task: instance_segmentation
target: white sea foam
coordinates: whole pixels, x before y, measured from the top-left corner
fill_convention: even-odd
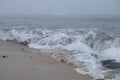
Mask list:
[[[102,52],[101,54],[102,58],[106,60],[107,59],[113,59],[117,61],[118,62],[120,62],[120,57],[119,59],[120,53],[120,48],[110,47],[112,48],[107,49],[103,51]]]
[[[11,29],[7,30],[3,29],[0,29],[0,39],[5,41],[8,40],[15,41],[19,43],[23,42],[27,42],[28,46],[31,48],[43,49],[56,50],[65,50],[68,52],[64,52],[53,54],[52,56],[59,58],[64,58],[64,60],[68,60],[65,62],[69,62],[77,66],[76,71],[80,73],[87,74],[89,74],[95,78],[104,78],[105,74],[106,72],[107,74],[107,70],[103,70],[103,68],[100,62],[100,60],[113,59],[119,62],[120,62],[119,56],[120,50],[120,42],[119,38],[117,38],[115,39],[110,36],[105,34],[106,33],[99,33],[95,31],[91,31],[86,34],[83,34],[83,29],[82,31],[78,30],[56,30],[38,29]],[[85,66],[82,68],[78,67],[81,63]]]

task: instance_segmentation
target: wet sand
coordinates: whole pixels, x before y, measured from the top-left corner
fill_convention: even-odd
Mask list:
[[[79,74],[73,70],[74,68],[74,66],[70,65],[60,62],[59,62],[51,57],[47,55],[43,55],[39,50],[31,49],[26,46],[21,45],[16,43],[10,42],[6,42],[0,41],[0,80],[92,80],[92,77],[88,75],[85,75]]]

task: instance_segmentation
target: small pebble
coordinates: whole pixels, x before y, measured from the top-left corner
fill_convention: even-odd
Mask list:
[[[34,70],[36,69],[31,69]]]
[[[32,56],[28,56],[31,58],[32,58]]]
[[[0,57],[4,58],[8,58],[8,56],[3,55]]]
[[[22,52],[24,49],[25,48],[22,48]]]

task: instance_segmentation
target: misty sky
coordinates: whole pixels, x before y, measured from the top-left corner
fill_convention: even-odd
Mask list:
[[[120,13],[120,0],[0,0],[0,15],[21,15],[28,14],[32,15],[31,14],[35,15],[44,14],[71,14],[90,15],[117,15],[115,14],[119,15]]]

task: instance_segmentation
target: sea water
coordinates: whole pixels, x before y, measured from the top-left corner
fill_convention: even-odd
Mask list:
[[[107,78],[110,80],[120,80],[120,78],[119,69],[115,70],[109,69],[104,68],[101,63],[102,60],[113,59],[118,62],[120,62],[120,57],[119,59],[120,53],[120,40],[119,36],[120,32],[120,17],[118,16],[112,16],[92,17],[72,16],[37,16],[32,17],[0,17],[0,40],[7,41],[7,40],[14,41],[20,43],[27,43],[27,45],[31,48],[41,49],[46,50],[53,51],[57,51],[59,52],[51,55],[51,56],[57,59],[62,59],[67,62],[70,63],[74,64],[76,67],[76,71],[83,74],[88,74],[92,76],[96,79],[103,78],[105,78],[107,74],[110,74],[115,75],[111,78]],[[85,66],[83,67],[78,66],[81,64]]]

